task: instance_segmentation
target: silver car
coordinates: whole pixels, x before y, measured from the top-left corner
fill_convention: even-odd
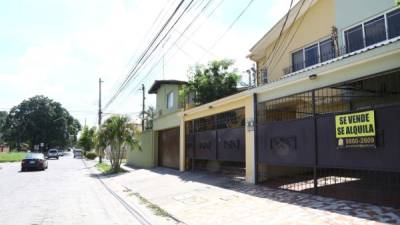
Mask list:
[[[49,149],[48,154],[47,152],[47,157],[48,159],[53,158],[59,159],[59,157],[58,150],[56,149]]]

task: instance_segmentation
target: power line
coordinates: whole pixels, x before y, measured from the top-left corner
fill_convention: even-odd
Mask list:
[[[109,106],[122,91],[126,86],[133,75],[133,72],[141,65],[143,65],[143,60],[160,36],[165,29],[181,7],[185,0],[181,0],[180,2],[173,12],[169,17],[147,47],[146,49],[141,55],[135,64],[135,65],[130,71],[126,77],[124,81],[123,81],[118,89],[108,102],[104,108],[105,109]]]
[[[213,0],[209,0],[202,8],[201,10],[191,21],[185,28],[181,34],[174,42],[169,48],[157,62],[155,65],[158,65],[169,50],[176,45],[176,44],[180,39],[183,35],[192,25],[205,10],[210,4],[212,1]],[[151,56],[154,52],[159,46],[166,37],[172,30],[180,19],[193,3],[193,0],[187,5],[187,7],[185,9],[175,22],[170,28],[161,40],[156,46],[150,53],[147,57],[144,62],[146,62]],[[147,74],[147,75],[153,70],[155,66],[153,66]],[[137,74],[138,70],[144,65],[142,64],[141,66],[133,75]],[[133,77],[132,75],[129,80],[130,81]],[[204,0],[199,4],[199,7],[203,1],[204,3]],[[133,91],[137,89],[135,88],[134,88]],[[131,92],[130,95],[132,92],[131,90]]]
[[[254,1],[255,0],[250,0],[248,4],[246,6],[233,21],[230,25],[220,37],[215,42],[216,45],[229,31],[241,17],[247,10]],[[160,62],[163,56],[172,49],[173,46],[171,46],[164,54],[159,60],[150,70],[146,75],[139,83],[142,83],[144,79],[148,78],[147,76],[151,73]],[[215,9],[207,16],[209,17],[214,13],[217,8],[221,5],[224,0],[222,0],[222,2],[221,0]],[[136,87],[132,89],[132,91],[136,90],[138,86],[136,86]],[[199,27],[196,30],[197,32],[200,27]],[[192,34],[191,36],[193,36]],[[197,61],[199,61],[198,59]]]
[[[163,14],[171,9],[173,5],[173,4],[170,3],[172,2],[166,1],[165,5],[163,6],[159,12],[149,28],[145,33],[145,34],[139,43],[141,43],[145,41],[156,27],[158,27],[160,26],[155,24],[158,24],[160,22],[159,20]],[[127,66],[131,64],[134,58],[135,55],[136,57],[136,54],[135,54],[131,56],[126,65]],[[113,85],[113,92],[116,92],[119,81],[116,81]],[[134,52],[139,52],[139,51],[142,46],[143,45],[138,45]]]
[[[135,86],[130,93],[131,95],[132,93],[132,92],[138,89],[138,85],[144,81],[151,73],[161,61],[169,51],[171,51],[174,46],[179,47],[177,44],[177,43],[179,40],[189,28],[193,23],[200,15],[200,14],[204,12],[209,5],[209,3],[213,0],[210,0],[206,5],[206,6],[202,8],[201,12],[196,16],[194,20],[192,20],[189,24],[175,41],[164,53],[154,65],[153,63],[153,65],[147,73],[145,77],[144,76],[142,80],[139,81],[137,86]],[[209,13],[207,17],[209,18],[221,4],[224,0],[223,0],[211,11],[213,12]],[[193,36],[195,32],[197,32],[198,30],[203,24],[202,24],[193,32],[192,32],[191,36]]]
[[[243,15],[248,9],[254,1],[255,0],[250,0],[246,6],[245,7],[233,21],[224,32],[213,44],[214,45],[211,45],[210,49],[212,49],[217,45],[232,28],[236,23]]]
[[[284,49],[279,56],[278,61],[283,57],[284,51],[285,53],[287,49],[293,40],[295,36],[297,33],[297,32],[301,26],[302,23],[305,17],[305,15],[304,15],[301,20],[295,31],[292,36],[287,45],[286,44]],[[305,1],[303,1],[295,17],[294,21],[296,20],[298,16]],[[309,12],[307,11],[310,6],[311,6],[311,2],[310,2],[306,9],[306,12]],[[272,69],[275,69],[275,67],[273,67],[271,68],[271,72],[273,71]]]
[[[154,65],[153,63],[153,65],[148,72],[138,84],[142,83],[145,79],[147,79],[150,74],[156,67],[161,61],[162,58],[174,47],[181,48],[176,44],[179,40],[194,22],[200,14],[200,12],[185,29],[170,47]],[[219,41],[223,40],[222,39],[236,23],[243,15],[251,5],[254,1],[255,0],[250,0],[248,4],[246,6],[233,21],[230,25],[221,36],[221,37],[216,40],[213,45],[214,48]],[[213,14],[218,7],[222,4],[223,0],[219,2],[219,3],[208,16],[209,17]],[[203,12],[207,7],[210,3],[211,2],[210,0],[202,10],[201,12]],[[130,94],[137,89],[136,85],[134,89],[133,87],[132,90]],[[195,30],[197,31],[201,26],[201,25]]]
[[[286,14],[285,19],[279,34],[277,39],[274,44],[273,48],[271,52],[267,58],[266,63],[268,63],[268,62],[272,56],[273,54],[274,56],[276,48],[280,41],[280,39],[282,35],[283,31],[285,27],[290,14],[293,3],[293,0],[291,0],[289,8]],[[303,1],[304,3],[304,0]]]

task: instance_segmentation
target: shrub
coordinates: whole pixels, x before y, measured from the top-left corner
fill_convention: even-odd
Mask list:
[[[95,152],[87,152],[85,155],[87,159],[93,160],[94,159],[98,156],[97,155]]]

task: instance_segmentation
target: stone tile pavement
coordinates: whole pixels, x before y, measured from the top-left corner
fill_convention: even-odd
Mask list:
[[[187,224],[212,225],[227,224],[277,224],[281,225],[292,224],[303,224],[307,225],[316,224],[347,224],[351,225],[360,224],[400,224],[400,210],[356,202],[339,200],[306,194],[268,188],[263,186],[247,184],[225,177],[196,172],[196,173],[187,172],[183,173],[174,170],[163,168],[156,168],[151,170],[139,169],[129,169],[129,173],[111,177],[103,178],[103,181],[115,187],[122,187],[130,191],[139,193],[148,200],[164,209],[178,219]]]

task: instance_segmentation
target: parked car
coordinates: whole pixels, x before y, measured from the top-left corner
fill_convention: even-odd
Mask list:
[[[58,150],[56,149],[50,149],[47,154],[47,158],[49,159],[52,158],[60,159],[59,158]]]
[[[21,171],[25,171],[31,169],[35,169],[44,170],[48,168],[48,163],[46,159],[45,158],[44,154],[40,153],[28,153],[25,158],[21,161]]]
[[[58,156],[64,156],[64,150],[62,149],[58,149]]]
[[[74,152],[74,158],[80,157],[81,159],[83,156],[83,154],[81,149],[74,149],[73,154]]]

